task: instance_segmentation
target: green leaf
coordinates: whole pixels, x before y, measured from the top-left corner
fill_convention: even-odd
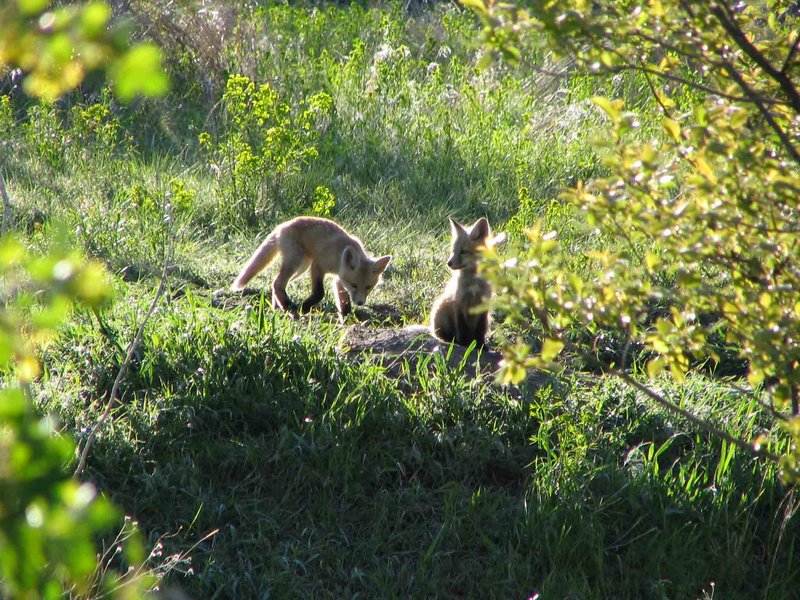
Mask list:
[[[508,362],[504,361],[501,368],[499,375],[500,382],[504,385],[514,384],[515,385],[520,383],[525,377],[525,370],[522,366],[515,362]]]
[[[602,109],[615,122],[619,120],[620,116],[621,101],[613,101],[607,98],[599,96],[596,96],[591,99],[593,103]]]
[[[650,14],[654,17],[662,17],[666,14],[663,6],[660,0],[650,0],[649,5],[649,10]]]
[[[134,47],[119,60],[112,70],[111,77],[113,81],[115,92],[122,101],[129,101],[138,95],[153,96],[163,95],[169,89],[169,81],[166,73],[162,67],[162,59],[160,50],[153,44],[141,44]]]
[[[18,0],[17,3],[21,14],[25,16],[31,16],[39,14],[49,6],[51,0]]]
[[[699,156],[695,159],[695,165],[699,173],[707,180],[712,184],[716,184],[717,179],[713,172],[711,168],[703,157]]]
[[[617,60],[616,56],[610,52],[607,51],[603,51],[600,56],[600,60],[603,65],[609,68],[613,67],[616,64]]]
[[[729,121],[732,128],[739,129],[747,123],[749,116],[746,110],[740,109],[736,109],[732,114]]]
[[[551,339],[545,339],[543,342],[541,352],[541,357],[543,361],[551,361],[559,354],[564,347],[564,343],[559,340]]]
[[[28,409],[28,401],[21,389],[11,388],[0,392],[0,422],[13,418],[18,418],[26,413]]]
[[[660,373],[663,371],[666,366],[666,362],[662,357],[658,357],[651,360],[647,363],[647,371],[648,375],[651,379],[656,377]]]
[[[654,351],[660,354],[669,354],[669,346],[663,339],[654,337],[651,340],[652,347]]]
[[[750,385],[754,387],[759,385],[763,381],[765,377],[764,371],[759,368],[755,367],[751,367],[751,368],[747,375],[747,380]]]
[[[95,261],[91,261],[86,263],[76,279],[75,284],[75,290],[79,300],[91,306],[99,306],[111,297],[112,291],[108,283],[108,277],[107,272],[103,264]]]
[[[72,41],[67,33],[61,33],[55,35],[50,38],[46,45],[47,55],[56,61],[60,65],[64,65],[72,59],[75,49]]]
[[[687,371],[685,365],[681,362],[677,360],[671,360],[669,364],[669,369],[671,374],[677,383],[682,383],[685,379],[686,373]]]
[[[486,15],[487,11],[486,3],[482,0],[459,0],[462,5],[466,8],[472,9],[474,11],[482,15]]]
[[[7,238],[0,241],[0,272],[3,272],[19,264],[25,257],[26,252],[24,247],[16,238]]]
[[[100,36],[105,30],[107,24],[111,16],[111,9],[105,2],[99,1],[94,1],[85,6],[81,14],[81,24],[83,33],[87,38],[94,39]]]
[[[676,142],[681,142],[681,132],[680,127],[677,122],[667,116],[662,119],[662,125],[665,130],[672,140]]]

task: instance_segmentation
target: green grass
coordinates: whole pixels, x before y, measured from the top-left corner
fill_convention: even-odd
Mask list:
[[[550,375],[520,389],[506,389],[449,369],[436,359],[394,380],[371,362],[349,363],[336,351],[343,331],[336,321],[329,290],[321,311],[296,321],[271,311],[268,298],[250,296],[226,309],[213,306],[212,293],[227,285],[270,227],[304,209],[316,185],[326,185],[337,199],[332,216],[361,238],[372,255],[393,254],[392,264],[370,301],[396,306],[405,323],[422,323],[447,277],[448,215],[469,221],[485,214],[499,231],[542,218],[577,245],[590,243],[579,216],[556,200],[562,187],[603,172],[589,144],[603,120],[588,98],[602,90],[643,102],[640,81],[531,78],[530,67],[546,60],[531,51],[521,67],[475,71],[474,26],[470,18],[442,5],[405,16],[399,7],[273,5],[251,12],[229,49],[230,72],[258,73],[293,108],[318,91],[333,97],[334,113],[316,132],[317,157],[281,183],[274,198],[246,188],[252,212],[242,216],[231,202],[231,177],[208,161],[196,142],[198,133],[229,134],[217,91],[204,98],[188,63],[178,63],[177,83],[169,98],[122,107],[98,97],[111,110],[102,122],[119,130],[105,139],[75,116],[94,104],[77,97],[21,121],[0,117],[4,163],[17,227],[35,248],[46,248],[57,223],[65,224],[71,241],[115,272],[116,301],[100,316],[78,313],[43,354],[45,373],[33,390],[40,410],[58,415],[64,432],[82,441],[100,416],[124,352],[155,291],[168,243],[176,250],[167,293],[144,333],[143,344],[121,388],[122,394],[92,450],[85,476],[137,520],[149,546],[164,545],[149,564],[196,598],[416,597],[513,598],[785,598],[797,589],[795,497],[773,468],[732,449],[609,378],[582,373]],[[664,392],[731,433],[752,439],[777,427],[756,417],[749,399],[698,375],[681,384],[659,380]],[[288,290],[295,299],[307,292],[308,279],[301,279]],[[253,282],[267,289],[270,273]]]
[[[713,583],[724,596],[747,597],[774,585],[778,598],[797,582],[791,568],[793,522],[779,516],[786,492],[765,466],[727,448],[609,380],[556,378],[518,398],[438,367],[401,387],[383,377],[380,368],[341,362],[333,346],[339,330],[330,316],[313,316],[305,323],[293,321],[255,304],[251,311],[215,309],[192,294],[166,304],[147,330],[139,364],[124,383],[125,397],[93,450],[88,477],[137,517],[152,541],[166,534],[165,554],[181,553],[212,529],[218,532],[191,552],[193,575],[174,574],[172,580],[198,596],[289,597],[325,596],[518,597],[538,591],[545,597],[695,597]],[[79,319],[49,352],[41,405],[62,415],[66,429],[77,432],[93,423],[101,407],[92,404],[110,384],[118,358],[88,319]],[[695,407],[730,406],[729,394],[698,379],[681,388],[665,382],[669,392],[680,394]],[[123,335],[143,306],[119,301],[108,322]],[[725,427],[734,432],[753,430],[752,407],[743,402],[737,414],[726,414]]]

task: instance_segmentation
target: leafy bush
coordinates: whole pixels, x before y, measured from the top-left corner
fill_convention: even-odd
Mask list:
[[[547,366],[566,345],[585,353],[591,351],[591,339],[576,348],[568,333],[575,326],[622,331],[629,345],[640,345],[650,353],[646,371],[653,378],[665,367],[679,381],[697,361],[720,363],[719,336],[747,362],[751,393],[795,431],[800,408],[800,278],[797,247],[800,214],[797,210],[800,100],[797,75],[797,46],[785,25],[753,4],[657,2],[630,12],[614,3],[534,3],[528,12],[477,0],[469,2],[485,22],[484,39],[492,50],[513,58],[517,35],[529,28],[541,32],[541,43],[592,72],[643,74],[649,84],[653,105],[661,116],[662,134],[646,138],[634,135],[642,120],[619,99],[597,98],[593,101],[606,113],[611,125],[595,145],[609,174],[568,189],[562,196],[586,214],[590,226],[619,242],[600,251],[589,249],[579,254],[591,262],[593,274],[575,270],[575,253],[559,244],[558,231],[534,224],[518,262],[493,260],[487,273],[506,294],[498,303],[518,318],[532,312],[543,340],[540,354],[531,357],[529,345],[508,346],[507,379],[519,380],[523,367]],[[704,95],[704,102],[687,110],[671,97],[685,85]],[[779,458],[759,440],[736,440],[740,447],[773,459]],[[787,476],[797,477],[800,456],[793,450],[781,458]],[[655,392],[653,398],[680,409]]]
[[[113,111],[112,100],[110,92],[107,88],[99,101],[89,104],[78,104],[71,108],[69,130],[65,132],[64,138],[68,139],[74,152],[81,154],[81,158],[87,158],[82,153],[92,153],[95,160],[101,160],[109,156],[118,149],[131,149],[130,137],[123,129],[119,118]]]
[[[66,474],[66,467],[74,455],[74,442],[57,432],[51,420],[36,418],[30,399],[30,384],[42,375],[37,354],[78,304],[97,310],[111,298],[105,269],[96,262],[86,261],[66,244],[55,244],[41,256],[32,256],[19,240],[6,235],[10,208],[4,173],[0,173],[0,189],[5,207],[0,251],[1,304],[0,322],[0,458],[0,593],[17,598],[60,598],[66,595],[94,595],[108,583],[113,594],[124,587],[128,597],[138,597],[149,583],[134,567],[144,558],[138,539],[127,544],[127,573],[117,576],[110,564],[98,565],[94,537],[117,520],[117,510],[88,483],[82,483]],[[117,94],[131,100],[137,93],[160,95],[169,83],[160,66],[160,51],[143,43],[129,48],[126,32],[110,26],[111,8],[100,0],[81,6],[58,6],[51,9],[49,0],[19,0],[0,8],[0,69],[19,69],[26,93],[51,101],[80,84],[88,71],[109,68]],[[63,141],[53,105],[38,105],[27,129],[39,153],[55,170],[63,167]],[[107,146],[117,134],[102,110],[75,115]],[[15,127],[8,97],[0,101],[0,123],[6,130]]]
[[[93,202],[91,198],[80,204],[65,211],[67,220],[74,224],[78,239],[91,255],[102,260],[115,272],[123,271],[133,279],[159,273],[163,264],[165,250],[168,246],[170,238],[178,237],[182,243],[187,241],[183,231],[190,217],[194,193],[182,180],[173,180],[158,188],[142,183],[138,183],[109,190],[105,202]]]
[[[21,69],[24,90],[30,95],[52,102],[82,83],[87,74],[98,70],[107,69],[117,95],[129,101],[139,94],[159,96],[168,88],[169,81],[161,66],[161,53],[154,45],[145,43],[130,45],[127,31],[117,23],[111,23],[112,9],[107,3],[97,0],[83,4],[71,4],[51,6],[50,0],[22,0],[6,3],[0,11],[0,68]]]
[[[217,139],[206,131],[200,135],[201,146],[206,150],[212,168],[217,174],[221,192],[220,211],[230,216],[232,223],[253,225],[262,214],[289,213],[291,206],[283,196],[283,181],[300,172],[319,155],[314,140],[332,111],[332,99],[325,93],[316,94],[303,101],[299,113],[293,111],[290,105],[280,100],[276,91],[268,84],[257,85],[245,76],[234,75],[229,78],[222,98],[225,109],[225,122]]]
[[[66,467],[74,458],[75,443],[59,433],[52,419],[35,417],[28,391],[31,382],[41,375],[37,352],[70,315],[73,304],[98,308],[111,298],[105,272],[98,263],[84,261],[73,252],[55,248],[45,256],[33,256],[14,238],[5,238],[0,243],[0,273],[4,281],[5,304],[0,325],[0,376],[4,385],[0,395],[0,455],[3,459],[0,469],[0,589],[11,598],[62,598],[65,591],[87,595],[93,587],[102,585],[105,577],[99,574],[94,537],[118,521],[118,510],[89,483],[82,483],[67,474]],[[142,560],[141,546],[132,540],[128,545],[128,566]],[[138,582],[129,581],[132,595],[145,580],[140,578]],[[109,571],[109,577],[116,577],[115,571]]]

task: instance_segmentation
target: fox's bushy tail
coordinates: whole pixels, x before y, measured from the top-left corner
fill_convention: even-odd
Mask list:
[[[275,232],[272,232],[253,254],[249,260],[244,266],[231,286],[231,290],[238,291],[242,290],[249,281],[262,270],[268,266],[278,253],[277,236]]]

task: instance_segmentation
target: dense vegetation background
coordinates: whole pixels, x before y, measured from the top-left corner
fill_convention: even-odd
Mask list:
[[[394,326],[426,322],[430,306],[447,278],[448,215],[469,222],[482,215],[514,241],[538,218],[574,247],[613,246],[616,240],[596,237],[577,211],[558,197],[563,187],[605,175],[606,168],[591,147],[605,117],[592,96],[622,97],[643,116],[636,137],[664,136],[647,79],[630,71],[607,77],[588,76],[524,43],[518,64],[477,69],[483,53],[474,16],[450,4],[163,3],[136,0],[118,8],[167,56],[173,87],[162,99],[119,104],[98,80],[51,104],[33,102],[7,74],[0,103],[0,163],[11,199],[14,227],[36,251],[72,246],[101,261],[114,273],[114,300],[101,310],[77,310],[42,354],[43,374],[31,388],[39,412],[57,415],[63,433],[84,442],[106,406],[118,369],[166,270],[166,293],[146,328],[109,419],[103,422],[82,475],[137,521],[148,549],[147,570],[194,597],[527,597],[558,598],[791,597],[798,584],[794,489],[781,483],[776,465],[756,460],[574,358],[569,370],[508,388],[435,360],[407,366],[396,379],[369,361],[350,363],[337,350],[342,335],[328,295],[321,311],[299,320],[274,313],[260,295],[232,299],[220,294],[270,227],[296,214],[330,215],[360,237],[372,254],[393,254],[391,267],[370,302],[397,308]],[[679,383],[662,376],[653,385],[734,436],[752,440],[777,429],[752,396],[699,373]],[[597,357],[607,366],[624,360],[621,346],[610,331],[596,339]],[[124,563],[113,550],[127,532],[120,523],[101,540],[103,569]],[[676,89],[676,102],[689,108],[702,100],[695,88]],[[524,334],[499,316],[495,340]],[[721,365],[731,375],[744,373],[732,355]],[[300,297],[309,282],[301,279],[289,293]]]

